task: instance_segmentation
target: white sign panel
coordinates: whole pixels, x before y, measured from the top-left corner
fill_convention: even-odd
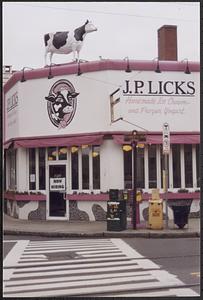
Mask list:
[[[199,130],[200,124],[199,110],[200,108],[199,81],[199,74],[197,73],[186,74],[183,72],[163,72],[159,74],[145,71],[125,78],[121,88],[121,98],[120,117],[150,131],[158,131],[162,130],[162,126],[165,122],[169,123],[171,127],[171,131],[192,131]]]
[[[50,191],[65,191],[65,178],[50,178]]]
[[[168,123],[164,123],[163,126],[163,154],[169,154],[170,150],[170,134],[169,127]]]
[[[4,114],[5,120],[5,140],[9,140],[11,138],[18,136],[19,130],[18,125],[19,127],[19,94],[17,89],[17,85],[14,86],[14,87],[9,90],[9,91],[5,96],[5,116]]]

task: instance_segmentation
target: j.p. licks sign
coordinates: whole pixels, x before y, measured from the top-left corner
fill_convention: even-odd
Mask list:
[[[149,130],[161,130],[163,123],[168,122],[171,126],[171,130],[176,131],[192,131],[199,130],[199,112],[200,108],[199,89],[199,73],[187,75],[181,72],[167,72],[166,74],[162,73],[157,76],[149,72],[145,72],[146,74],[134,79],[132,76],[124,81],[121,89],[120,116],[127,120],[132,122]]]

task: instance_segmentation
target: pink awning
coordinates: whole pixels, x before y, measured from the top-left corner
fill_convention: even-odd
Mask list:
[[[6,142],[3,147],[5,148],[3,149],[7,149],[11,146],[12,142],[13,141],[8,141],[10,142]]]
[[[71,146],[92,145],[99,145],[102,143],[103,139],[103,135],[83,135],[85,136],[80,136],[62,137],[56,138],[28,139],[16,140],[14,143],[14,148],[22,147],[27,148],[43,147],[64,146]]]
[[[173,144],[199,144],[200,142],[200,135],[198,134],[171,134],[170,137],[170,143]],[[154,134],[156,135],[150,134],[152,135],[148,134],[146,136],[146,141],[140,143],[151,144],[162,144],[162,134]],[[131,144],[131,141],[125,141],[125,136],[123,135],[113,135],[114,142],[117,144],[123,145],[124,144]]]

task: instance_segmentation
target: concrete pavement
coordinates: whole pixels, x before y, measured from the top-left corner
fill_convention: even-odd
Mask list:
[[[163,230],[148,229],[146,222],[137,225],[137,230],[128,229],[121,231],[107,231],[107,222],[103,221],[102,222],[68,221],[40,220],[22,220],[16,219],[4,214],[3,219],[3,231],[5,235],[30,235],[34,236],[57,237],[118,237],[122,238],[127,237],[158,238],[175,238],[196,237],[200,236],[200,218],[190,218],[187,225],[183,229],[179,229],[174,223],[173,220],[170,220],[167,229],[165,224]]]

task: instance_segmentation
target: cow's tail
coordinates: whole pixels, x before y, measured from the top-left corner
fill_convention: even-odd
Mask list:
[[[46,47],[48,45],[48,41],[50,38],[50,34],[45,34],[44,37],[44,41]]]

